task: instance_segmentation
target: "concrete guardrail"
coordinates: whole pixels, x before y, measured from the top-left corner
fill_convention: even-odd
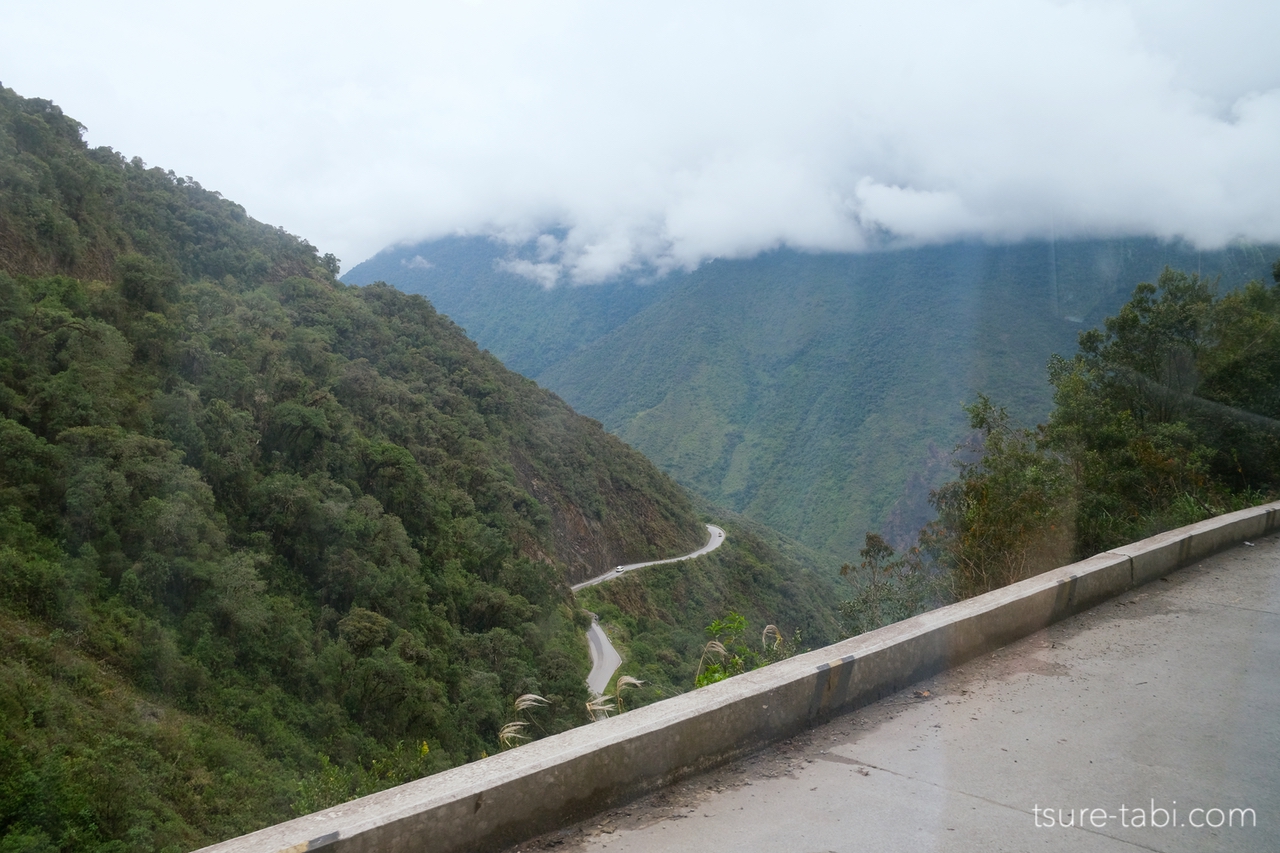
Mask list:
[[[567,824],[793,734],[827,718],[888,696],[922,679],[1015,640],[1232,545],[1280,529],[1280,501],[1211,519],[1125,546],[994,591],[709,686],[357,800],[209,847],[204,851],[305,851],[326,848],[326,853],[495,850]]]

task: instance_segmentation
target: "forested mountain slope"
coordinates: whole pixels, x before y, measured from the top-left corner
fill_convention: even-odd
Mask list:
[[[551,703],[535,713],[540,732],[552,732],[585,722],[587,652],[568,583],[611,564],[690,551],[706,538],[698,515],[680,488],[629,447],[478,348],[425,301],[385,286],[350,288],[333,279],[337,261],[190,180],[81,142],[82,128],[53,104],[0,89],[0,726],[0,848],[7,850],[184,850],[496,751],[514,696],[538,692]]]
[[[548,290],[504,270],[503,261],[530,256],[531,247],[509,249],[479,238],[451,239],[388,250],[351,270],[344,278],[354,284],[381,278],[411,292],[423,293],[511,367],[532,376],[647,454],[684,485],[844,561],[861,547],[865,531],[883,529],[900,542],[929,518],[928,490],[954,474],[946,455],[969,430],[962,406],[982,391],[1005,404],[1016,421],[1033,424],[1047,415],[1051,401],[1044,368],[1052,354],[1075,352],[1077,332],[1101,321],[1127,299],[1138,281],[1154,280],[1166,264],[1221,277],[1223,290],[1268,275],[1277,247],[1239,247],[1211,253],[1149,239],[1062,241],[1001,247],[967,244],[863,255],[811,255],[781,250],[749,260],[711,262],[691,274]]]

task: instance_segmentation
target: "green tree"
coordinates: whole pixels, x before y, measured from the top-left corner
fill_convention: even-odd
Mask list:
[[[966,410],[979,439],[975,447],[959,449],[960,478],[933,493],[939,520],[921,533],[921,548],[944,570],[956,598],[976,594],[1153,533],[1266,500],[1280,489],[1280,264],[1275,286],[1254,282],[1220,297],[1213,282],[1166,268],[1156,284],[1140,283],[1129,302],[1099,328],[1081,333],[1079,352],[1070,359],[1054,356],[1048,365],[1055,405],[1047,423],[1033,430],[1011,426],[1007,413],[982,396]],[[888,559],[868,542],[863,567],[868,573]]]
[[[1166,269],[1156,284],[1140,284],[1129,303],[1101,329],[1080,334],[1080,352],[1070,360],[1055,357],[1048,366],[1056,405],[1045,430],[1046,443],[1071,460],[1079,488],[1076,554],[1081,556],[1164,529],[1184,524],[1249,501],[1280,485],[1280,391],[1280,287],[1255,282],[1219,298],[1214,284],[1193,275]]]
[[[932,497],[939,521],[922,535],[922,547],[946,569],[953,596],[960,599],[1012,583],[1069,561],[1073,540],[1075,485],[1070,465],[1061,455],[1046,447],[1042,433],[1013,426],[1006,411],[980,395],[977,403],[965,407],[978,441],[975,449],[959,457],[960,478],[938,489]]]
[[[862,560],[857,566],[845,563],[841,568],[841,574],[849,578],[858,590],[854,597],[839,603],[838,607],[846,633],[855,636],[912,616],[946,603],[952,595],[945,582],[946,578],[929,565],[919,549],[915,547],[900,557],[879,534],[867,532],[865,547],[858,552]]]

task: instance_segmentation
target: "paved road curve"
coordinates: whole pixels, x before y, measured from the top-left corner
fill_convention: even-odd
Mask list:
[[[593,621],[587,633],[592,669],[587,679],[588,687],[594,695],[601,695],[612,677],[621,664],[621,658],[593,614]],[[706,545],[690,554],[675,558],[624,565],[602,575],[572,587],[574,591],[621,576],[625,572],[660,564],[677,562],[698,557],[711,552],[724,543],[726,536],[724,531],[717,526],[708,524],[709,539]]]
[[[601,575],[570,587],[575,591],[613,579],[627,572],[652,566],[678,562],[699,557],[717,549],[725,540],[725,532],[717,526],[708,524],[709,540],[705,546],[689,554],[673,558],[630,564],[619,566]]]
[[[610,679],[622,663],[621,657],[606,635],[593,613],[592,623],[587,632],[587,636],[592,663],[592,668],[587,680],[588,687],[593,695],[602,695]]]

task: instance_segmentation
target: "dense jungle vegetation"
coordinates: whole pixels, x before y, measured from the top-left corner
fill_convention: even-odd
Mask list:
[[[352,288],[334,280],[338,261],[279,229],[256,222],[239,206],[185,178],[82,142],[82,127],[53,104],[0,89],[0,836],[0,851],[189,849],[495,752],[516,696],[537,692],[549,703],[532,711],[540,733],[587,723],[585,624],[566,583],[618,562],[682,553],[702,544],[706,534],[687,496],[643,457],[477,347],[424,300],[382,285]]]
[[[959,477],[932,494],[938,518],[922,532],[920,546],[900,555],[880,536],[868,534],[859,565],[845,564],[844,574],[853,574],[859,593],[840,607],[849,632],[858,633],[943,603],[986,591],[1149,535],[1280,497],[1280,261],[1276,261],[1270,285],[1258,280],[1228,291],[1198,274],[1166,269],[1155,283],[1139,283],[1129,301],[1099,327],[1081,333],[1074,357],[1053,356],[1048,369],[1055,404],[1046,422],[1033,429],[1017,426],[1006,410],[983,395],[967,409],[975,441],[958,455]]]

